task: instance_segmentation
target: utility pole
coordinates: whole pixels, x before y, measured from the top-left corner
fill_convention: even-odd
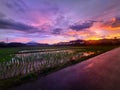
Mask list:
[[[7,37],[6,40],[7,44],[9,41],[9,39]]]

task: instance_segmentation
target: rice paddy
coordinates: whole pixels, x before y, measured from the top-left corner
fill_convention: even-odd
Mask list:
[[[7,48],[5,48],[1,49],[0,56],[5,57],[4,59],[2,58],[0,58],[1,59],[2,59],[0,63],[0,84],[3,81],[10,79],[12,83],[12,77],[14,81],[14,77],[18,77],[20,81],[20,77],[24,77],[24,76],[36,73],[43,74],[46,72],[51,72],[48,70],[53,70],[60,67],[61,68],[62,68],[69,65],[80,62],[80,61],[85,60],[88,58],[95,56],[111,49],[115,48],[117,46],[109,46],[105,47],[101,46],[82,46],[78,47],[56,47],[36,48],[16,48],[18,49],[12,48],[7,50]],[[6,52],[3,52],[4,51]]]

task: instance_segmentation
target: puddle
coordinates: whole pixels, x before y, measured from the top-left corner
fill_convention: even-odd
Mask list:
[[[81,52],[75,55],[69,60],[74,61],[75,61],[82,58],[83,57],[85,57],[95,54],[95,52]]]

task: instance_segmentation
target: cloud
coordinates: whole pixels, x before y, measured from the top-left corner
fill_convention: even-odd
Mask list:
[[[70,29],[78,31],[89,28],[92,26],[94,21],[89,21],[91,22],[84,22],[86,23],[72,25],[69,27]]]
[[[14,0],[11,2],[5,1],[4,3],[6,6],[8,8],[15,11],[16,12],[22,12],[22,13],[28,10],[28,6],[24,3],[25,2],[21,0],[17,1],[19,0]]]
[[[113,22],[111,26],[114,27],[120,27],[120,17],[115,17],[117,18],[113,18]]]
[[[24,24],[19,22],[15,22],[14,20],[10,20],[9,18],[9,20],[5,19],[0,19],[0,29],[10,29],[22,31],[27,32],[33,32],[33,30],[38,30],[38,28],[34,27],[33,26]]]
[[[6,17],[6,15],[0,12],[0,18],[2,18]]]
[[[112,18],[112,19],[107,21],[94,23],[92,27],[90,28],[94,29],[93,28],[97,30],[99,29],[106,30],[120,30],[120,18],[119,17],[116,17]]]
[[[57,28],[53,29],[52,35],[53,34],[61,34],[62,29],[60,28]]]

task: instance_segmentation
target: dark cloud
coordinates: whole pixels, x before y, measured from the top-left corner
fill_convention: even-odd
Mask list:
[[[120,27],[120,17],[116,17],[114,22],[112,23],[112,27]]]
[[[71,25],[69,28],[74,30],[78,31],[89,28],[92,26],[95,21],[89,21],[91,22],[87,22],[80,24]]]
[[[6,17],[6,15],[0,12],[0,18],[2,18]]]
[[[7,2],[5,3],[6,7],[13,9],[14,7],[14,6]]]
[[[38,30],[38,29],[32,26],[28,25],[22,23],[16,22],[13,20],[9,20],[1,19],[0,22],[0,29],[10,29],[22,31],[29,32],[33,32],[34,30]]]
[[[112,21],[109,21],[103,22],[103,26],[109,26],[113,28],[118,27],[120,27],[120,17],[115,17],[115,19],[114,17]]]
[[[17,1],[19,0],[14,0],[11,2],[6,1],[8,2],[4,2],[4,3],[6,6],[8,8],[15,11],[16,12],[22,12],[22,13],[26,11],[27,11],[28,8],[26,4],[21,0]]]
[[[62,30],[61,28],[57,28],[53,29],[53,30],[52,34],[60,34]]]

